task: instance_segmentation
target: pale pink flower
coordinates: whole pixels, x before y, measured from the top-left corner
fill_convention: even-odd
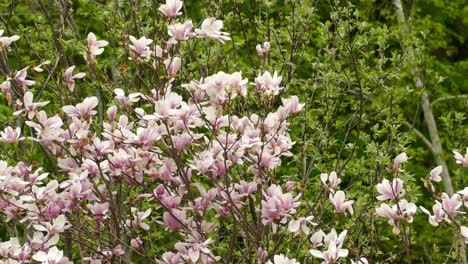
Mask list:
[[[387,179],[383,179],[382,183],[377,184],[377,190],[381,195],[376,198],[379,200],[396,199],[403,196],[405,194],[405,190],[403,188],[403,181],[398,178],[394,178],[391,184]]]
[[[468,148],[467,146],[466,151],[465,156],[464,156],[458,152],[454,150],[453,151],[454,156],[457,164],[461,164],[462,167],[468,167]]]
[[[97,97],[92,96],[94,97],[88,97],[83,100],[83,102],[77,104],[76,106],[68,105],[62,107],[63,110],[68,116],[73,117],[84,117],[94,115],[98,112],[92,110],[98,105],[98,101]]]
[[[173,24],[168,26],[168,34],[174,39],[178,41],[182,41],[187,40],[191,37],[195,36],[195,35],[192,31],[193,25],[191,20],[189,20],[182,23],[184,24],[180,23]]]
[[[445,216],[447,216],[445,212],[442,208],[442,206],[437,200],[436,204],[433,205],[432,210],[434,214],[435,215],[431,215],[431,214],[428,210],[421,206],[420,207],[420,208],[424,213],[428,215],[428,220],[430,224],[434,226],[438,226],[440,222],[441,222],[445,219],[449,219]]]
[[[436,167],[430,172],[430,177],[427,179],[430,181],[440,182],[441,181],[441,177],[440,174],[442,173],[443,169],[443,168],[441,165]]]
[[[110,204],[107,202],[103,203],[99,203],[89,204],[87,206],[91,211],[93,214],[93,219],[98,222],[100,222],[106,219],[107,219],[107,214]]]
[[[33,254],[33,259],[43,264],[64,264],[73,263],[68,260],[68,258],[63,256],[63,251],[60,250],[55,246],[51,248],[46,252],[42,251],[37,252],[34,256]]]
[[[301,264],[295,259],[290,259],[284,255],[282,254],[278,254],[280,255],[276,255],[273,257],[273,261],[272,263],[270,259],[267,263],[268,264]]]
[[[80,72],[74,75],[73,74],[73,70],[74,70],[76,66],[74,65],[66,69],[65,74],[65,83],[72,93],[73,92],[75,84],[74,78],[75,79],[81,79],[85,77],[86,75],[86,73]]]
[[[443,209],[447,214],[454,215],[460,212],[458,210],[462,205],[462,204],[459,194],[454,194],[451,198],[448,194],[444,193],[442,195],[442,207]]]
[[[348,255],[348,251],[347,249],[343,249],[340,247],[336,245],[334,241],[331,241],[329,245],[327,250],[322,252],[318,250],[314,249],[312,249],[309,251],[314,257],[319,258],[324,260],[323,264],[324,263],[329,264],[336,263],[338,259],[347,257]]]
[[[113,105],[109,107],[107,111],[107,115],[108,115],[110,121],[115,121],[115,120],[117,113],[117,106]]]
[[[175,17],[183,13],[179,12],[182,8],[183,4],[183,1],[177,0],[166,0],[166,4],[164,4],[159,7],[159,11],[161,11],[166,17],[171,18]]]
[[[464,240],[465,244],[468,244],[468,227],[462,226],[461,225],[460,232]]]
[[[258,56],[264,56],[268,54],[269,52],[270,47],[270,43],[268,42],[264,42],[263,47],[261,44],[257,44],[256,49]]]
[[[169,58],[165,60],[164,61],[167,73],[171,76],[176,75],[179,70],[181,66],[181,60],[179,57],[175,57],[173,58]]]
[[[18,141],[24,140],[24,137],[20,137],[21,135],[21,129],[22,128],[18,127],[14,129],[11,127],[7,127],[4,129],[5,130],[0,132],[0,142],[4,142],[10,144],[16,143]]]
[[[313,245],[315,247],[321,246],[323,243],[324,238],[327,236],[323,231],[323,230],[320,229],[320,230],[316,232],[310,237],[310,241]]]
[[[52,221],[52,224],[48,222],[45,222],[41,224],[35,224],[34,227],[37,231],[41,231],[48,232],[49,235],[53,235],[58,234],[63,232],[71,226],[68,222],[65,216],[66,215],[59,215],[57,218]]]
[[[37,72],[43,72],[42,66],[45,65],[46,65],[50,64],[50,60],[47,60],[43,62],[37,66],[33,67],[33,70]]]
[[[131,239],[130,245],[134,248],[138,248],[143,244],[142,240],[138,237],[136,238]]]
[[[398,220],[404,220],[409,223],[412,223],[413,219],[413,215],[417,212],[417,206],[413,203],[409,203],[407,200],[403,199],[398,202],[398,205],[394,205],[391,207],[386,204],[381,204],[379,208],[376,208],[376,214],[380,216],[388,219],[388,223],[393,226],[393,233],[398,235],[400,232]]]
[[[133,36],[129,36],[129,38],[132,43],[129,47],[132,57],[135,61],[141,61],[142,59],[149,60],[152,53],[152,51],[149,46],[149,45],[153,43],[153,39],[149,39],[144,36],[139,39],[137,39]]]
[[[151,209],[149,209],[144,212],[137,212],[139,211],[135,208],[131,208],[132,213],[136,214],[133,218],[132,220],[128,220],[126,221],[126,225],[133,228],[140,228],[144,230],[149,230],[150,228],[150,226],[142,221],[151,214]]]
[[[406,153],[404,152],[403,152],[399,154],[394,158],[392,166],[392,169],[398,171],[403,171],[400,169],[400,165],[408,160],[408,157]]]
[[[33,118],[38,108],[46,105],[50,102],[49,101],[43,102],[33,102],[33,94],[29,91],[27,91],[24,95],[23,99],[24,109],[19,111],[15,111],[14,115],[18,115],[25,111],[28,113],[28,118],[31,119]]]
[[[204,37],[208,38],[212,40],[218,40],[222,43],[224,43],[224,40],[229,40],[232,38],[228,37],[229,33],[224,32],[220,32],[223,27],[223,21],[219,20],[218,20],[214,17],[210,17],[212,18],[207,18],[202,22],[201,27],[200,29],[195,29],[195,31],[198,35],[198,37]]]
[[[349,201],[345,201],[345,194],[343,191],[339,190],[333,195],[330,193],[329,197],[330,201],[335,209],[336,213],[344,213],[347,209],[352,216],[353,211],[352,204],[355,202],[351,200]]]
[[[125,96],[125,94],[124,90],[123,90],[119,88],[113,90],[116,95],[116,97],[115,97],[122,105],[123,106],[127,107],[130,106],[136,102],[138,102],[140,99],[141,94],[139,93],[132,93],[128,95],[128,97]]]
[[[87,37],[87,41],[88,45],[87,53],[85,56],[85,60],[89,62],[90,63],[95,63],[96,61],[96,56],[102,54],[104,51],[104,47],[108,45],[108,42],[104,40],[100,40],[98,41],[94,33],[90,32]]]
[[[336,173],[337,172],[333,171],[329,174],[325,173],[321,173],[320,178],[322,182],[328,189],[331,193],[334,193],[334,188],[340,184],[341,183],[341,179],[338,178]]]
[[[273,77],[267,70],[263,75],[259,75],[259,76],[255,78],[255,83],[257,91],[264,93],[268,95],[278,95],[279,91],[283,89],[283,87],[280,87],[281,81],[282,81],[282,77],[277,75],[277,74],[276,70],[273,75]]]
[[[23,87],[27,86],[31,86],[34,85],[35,82],[31,80],[27,80],[27,71],[29,67],[26,67],[16,73],[15,77],[13,78],[18,85]]]
[[[286,111],[288,115],[293,115],[301,111],[304,105],[299,103],[299,99],[297,96],[293,96],[289,98],[281,98],[283,106]]]
[[[297,235],[303,233],[307,235],[311,232],[310,231],[309,225],[316,226],[317,224],[311,221],[314,219],[314,216],[310,216],[308,217],[302,217],[297,220],[291,219],[288,225],[288,230],[293,233]]]
[[[465,207],[468,207],[468,187],[465,187],[463,190],[456,192],[461,195],[461,199]]]
[[[20,37],[18,35],[14,35],[10,37],[2,36],[4,32],[4,30],[0,30],[0,48],[8,48],[13,42],[17,41]]]
[[[284,224],[287,222],[287,218],[296,212],[296,208],[301,204],[298,201],[301,195],[297,195],[294,199],[291,193],[283,193],[281,187],[276,185],[271,185],[264,194],[264,200],[261,201],[262,207],[262,220],[263,224],[271,223],[275,225],[275,224],[280,223]]]

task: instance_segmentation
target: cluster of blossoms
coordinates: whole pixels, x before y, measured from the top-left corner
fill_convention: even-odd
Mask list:
[[[105,110],[98,95],[87,97],[74,104],[65,105],[51,115],[46,108],[52,103],[35,98],[33,90],[36,82],[28,78],[27,67],[11,74],[0,86],[15,111],[13,115],[22,126],[4,128],[0,133],[1,144],[38,144],[50,158],[55,170],[50,174],[23,161],[12,164],[0,160],[0,212],[5,222],[12,225],[21,224],[24,228],[24,239],[13,237],[0,244],[0,260],[9,263],[27,263],[33,261],[59,264],[72,263],[64,251],[59,249],[64,239],[76,241],[81,259],[94,263],[110,263],[125,259],[131,252],[150,258],[160,264],[199,263],[218,263],[221,259],[216,250],[216,244],[226,224],[238,226],[241,232],[229,239],[247,240],[254,238],[258,263],[281,264],[298,264],[297,260],[282,254],[268,254],[269,241],[262,241],[261,237],[287,230],[294,237],[303,236],[310,241],[309,254],[325,263],[336,263],[350,255],[345,245],[346,229],[339,234],[332,228],[328,234],[318,227],[309,238],[312,229],[318,226],[313,210],[302,213],[305,202],[295,182],[278,183],[273,175],[284,159],[293,156],[291,150],[294,144],[289,134],[289,120],[303,109],[298,97],[276,98],[285,88],[278,73],[260,72],[252,84],[238,72],[219,72],[178,86],[175,81],[182,66],[182,59],[172,47],[190,39],[205,38],[223,43],[230,39],[228,33],[222,32],[223,22],[214,18],[204,19],[200,28],[194,29],[192,21],[176,22],[184,3],[179,0],[167,0],[158,10],[167,17],[169,38],[162,47],[149,38],[129,36],[129,62],[151,67],[152,72],[162,68],[167,81],[161,87],[135,92],[120,88],[113,88],[113,102]],[[391,202],[381,204],[375,213],[387,219],[395,234],[399,234],[402,223],[411,223],[418,207],[404,199],[403,182],[399,177],[377,184],[378,200]],[[433,225],[442,223],[455,224],[463,206],[468,206],[468,187],[452,196],[443,194],[433,207],[434,216],[421,207]],[[353,200],[346,200],[346,193],[338,188],[341,180],[335,171],[319,175],[326,195],[335,213],[341,216],[354,214]],[[89,32],[84,56],[90,76],[109,43]],[[147,249],[152,247],[152,229],[175,235],[175,243],[157,256],[147,256]],[[273,107],[266,113],[253,113],[232,110],[250,96],[269,101]],[[63,68],[62,85],[71,92],[75,92],[75,82],[86,77],[84,72],[74,73],[77,65]],[[403,153],[395,158],[391,168],[392,172],[403,172],[401,165],[409,158]],[[19,36],[0,37],[0,51],[5,51]],[[442,167],[436,167],[427,179],[428,185],[441,180]],[[256,47],[259,57],[270,53],[270,42]],[[455,152],[456,161],[466,168],[467,157]],[[468,227],[460,226],[460,234],[468,243]],[[33,68],[40,73],[49,60]],[[367,263],[366,259],[353,256],[361,264]]]

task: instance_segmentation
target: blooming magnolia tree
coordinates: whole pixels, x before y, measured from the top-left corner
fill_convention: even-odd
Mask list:
[[[159,6],[159,12],[165,16],[167,32],[157,40],[148,35],[139,37],[127,35],[122,46],[111,40],[105,40],[91,32],[82,40],[83,64],[70,65],[62,55],[19,70],[13,70],[10,53],[21,36],[1,36],[0,43],[2,71],[6,77],[1,86],[6,101],[13,110],[12,123],[0,131],[1,147],[14,149],[16,154],[0,161],[0,213],[10,238],[0,243],[0,259],[6,263],[119,263],[144,262],[172,264],[183,263],[269,263],[273,264],[318,263],[372,263],[373,251],[362,251],[347,237],[359,215],[368,214],[377,222],[389,222],[385,228],[393,232],[393,238],[411,262],[411,240],[414,215],[420,212],[427,214],[430,225],[451,229],[454,239],[453,250],[458,261],[462,261],[468,239],[468,230],[465,209],[468,205],[468,187],[455,193],[439,193],[437,182],[441,181],[442,167],[433,168],[424,182],[433,199],[432,213],[408,197],[403,175],[407,173],[402,166],[409,158],[404,152],[395,157],[380,182],[370,186],[375,194],[367,199],[382,201],[373,206],[356,205],[356,195],[349,196],[340,176],[341,171],[322,171],[320,176],[300,182],[278,173],[296,154],[290,128],[308,105],[297,96],[289,94],[284,78],[275,70],[258,69],[256,78],[249,79],[240,71],[210,71],[187,80],[182,73],[189,56],[197,57],[194,45],[220,46],[232,41],[220,18],[211,17],[204,19],[197,28],[192,21],[181,19],[184,3],[179,0],[168,0]],[[119,67],[135,69],[136,81],[127,87],[119,87],[99,66],[107,59],[101,55],[110,48],[128,53],[126,64]],[[55,82],[68,96],[40,99],[48,81]],[[23,158],[37,147],[50,165],[43,169]],[[265,42],[254,47],[260,60],[267,60],[271,51],[280,48]],[[468,148],[466,154],[454,152],[455,161],[463,168],[468,167]],[[87,85],[97,87],[91,95],[82,98],[76,88]],[[59,101],[63,104],[59,110],[49,106]],[[48,75],[44,81],[37,82],[41,75]]]

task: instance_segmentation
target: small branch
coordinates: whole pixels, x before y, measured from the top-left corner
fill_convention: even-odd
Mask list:
[[[406,121],[404,121],[403,124],[405,125],[419,137],[428,148],[432,150],[433,147],[431,142],[417,129],[408,122]]]
[[[445,100],[460,99],[464,98],[468,98],[468,94],[464,94],[466,95],[449,96],[441,97],[433,101],[432,100],[431,107],[432,107],[436,104],[434,103],[440,102]]]

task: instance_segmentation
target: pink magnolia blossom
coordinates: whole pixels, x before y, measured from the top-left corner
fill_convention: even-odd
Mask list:
[[[379,200],[385,200],[392,199],[390,200],[396,199],[401,197],[405,194],[405,190],[403,188],[403,181],[398,178],[394,178],[391,183],[386,179],[383,180],[382,183],[377,184],[377,190],[381,195],[376,198]]]
[[[139,39],[137,39],[133,36],[129,36],[130,41],[133,43],[129,45],[129,47],[132,57],[135,61],[139,61],[146,60],[150,59],[152,52],[151,48],[148,46],[153,43],[153,39],[149,39],[144,36]]]
[[[336,172],[334,171],[333,170],[330,174],[324,173],[321,174],[320,177],[321,180],[324,185],[328,188],[329,192],[334,193],[334,188],[340,184],[341,183],[341,179],[338,178]]]
[[[144,212],[137,212],[139,211],[135,208],[131,208],[132,213],[135,214],[132,220],[128,220],[126,221],[126,225],[133,228],[140,228],[144,230],[149,230],[150,228],[150,226],[142,221],[151,214],[151,209],[149,209]]]
[[[333,196],[330,192],[329,198],[334,208],[337,213],[344,213],[347,209],[352,216],[353,211],[352,204],[355,202],[351,200],[349,201],[345,201],[345,194],[343,191],[339,190]]]
[[[0,142],[4,142],[10,144],[12,144],[25,139],[23,138],[25,137],[20,137],[21,135],[21,129],[22,128],[18,127],[14,129],[11,127],[7,127],[4,129],[5,130],[0,132]]]
[[[34,85],[35,82],[31,80],[27,80],[27,71],[29,67],[27,67],[23,69],[19,71],[18,71],[13,79],[18,85],[23,87],[27,86],[31,86]]]
[[[263,75],[259,75],[256,79],[255,77],[255,83],[257,91],[264,93],[268,95],[272,95],[275,96],[279,94],[279,91],[283,89],[283,87],[280,87],[281,81],[282,81],[282,77],[277,75],[277,74],[276,70],[273,75],[273,77],[267,70]]]
[[[107,214],[110,204],[107,202],[103,203],[99,203],[89,204],[87,206],[91,211],[93,214],[93,219],[98,222],[103,222],[101,221],[108,219]]]
[[[441,177],[440,174],[442,173],[443,169],[443,168],[441,165],[436,167],[430,172],[430,177],[427,179],[430,181],[440,182],[441,181]]]
[[[87,42],[88,46],[87,53],[85,56],[85,60],[89,63],[95,63],[96,61],[96,57],[104,52],[104,47],[108,45],[108,42],[104,40],[100,40],[98,41],[94,33],[90,32],[87,37]]]
[[[2,36],[4,32],[4,30],[0,30],[0,49],[3,48],[7,48],[14,42],[18,40],[19,40],[20,37],[18,35],[14,35],[10,37]]]
[[[73,92],[75,84],[75,79],[81,79],[85,77],[86,75],[86,74],[82,72],[76,73],[78,74],[73,75],[73,70],[74,70],[76,66],[74,65],[66,69],[65,74],[65,83],[72,93]]]
[[[316,226],[317,224],[311,221],[314,219],[314,216],[309,216],[307,217],[302,217],[297,220],[291,219],[288,225],[288,230],[293,233],[297,235],[299,235],[303,233],[307,235],[311,232],[310,231],[309,225]]]
[[[33,102],[33,96],[32,92],[28,91],[24,94],[23,100],[24,108],[25,109],[15,112],[14,115],[18,115],[25,111],[28,113],[27,116],[31,120],[34,116],[38,108],[46,105],[50,102],[49,101],[41,102]]]
[[[123,90],[119,88],[113,90],[116,95],[115,99],[116,98],[122,105],[122,106],[127,107],[132,105],[140,100],[141,94],[139,93],[130,93],[126,98],[124,90]]]
[[[297,195],[294,199],[291,193],[283,193],[280,186],[275,185],[271,185],[264,194],[264,200],[262,200],[262,220],[263,224],[271,223],[274,224],[281,223],[283,224],[287,222],[287,218],[296,212],[296,208],[301,204],[298,201],[301,195]]]
[[[37,252],[34,256],[33,254],[33,259],[43,264],[64,264],[73,263],[67,259],[69,258],[63,256],[63,251],[54,246],[55,247],[49,248],[47,252],[41,251]]]
[[[437,200],[436,204],[433,205],[432,210],[434,214],[435,215],[431,215],[431,214],[428,210],[421,206],[420,207],[420,208],[424,213],[428,215],[428,219],[430,224],[434,226],[438,226],[441,221],[446,220],[450,221],[447,216],[445,212],[442,208],[442,206]]]
[[[180,23],[173,24],[168,26],[168,33],[171,37],[177,41],[183,41],[195,36],[195,35],[192,31],[193,25],[191,20],[189,20],[182,23],[184,24]]]
[[[447,214],[452,215],[459,213],[458,209],[462,206],[462,204],[459,194],[454,194],[451,198],[448,194],[444,193],[442,195],[442,208]]]
[[[392,166],[392,169],[398,171],[403,171],[400,169],[400,165],[408,160],[408,157],[406,153],[404,152],[403,152],[399,154],[394,158]]]
[[[314,257],[319,258],[324,260],[323,263],[330,264],[336,263],[340,258],[344,258],[348,256],[348,251],[347,249],[343,249],[339,246],[337,246],[335,242],[331,241],[328,245],[328,249],[327,250],[322,252],[318,250],[314,249],[312,249],[309,251]]]
[[[169,18],[173,18],[183,13],[179,12],[182,8],[183,4],[183,1],[177,0],[166,0],[166,4],[164,4],[159,7],[159,11],[161,11],[165,16]]]
[[[200,37],[204,37],[208,38],[212,40],[218,40],[222,43],[224,43],[224,40],[229,40],[232,38],[228,37],[229,33],[224,32],[220,32],[223,27],[223,21],[219,20],[218,20],[214,17],[210,17],[212,18],[207,18],[202,22],[201,27],[200,29],[195,29],[195,33]]]
[[[453,150],[454,158],[455,156],[456,162],[457,164],[461,164],[462,167],[468,167],[468,148],[467,146],[466,151],[465,156],[464,156],[457,151]]]
[[[264,56],[268,54],[269,52],[270,47],[270,43],[268,42],[264,42],[263,47],[261,44],[257,44],[256,49],[258,56]]]
[[[270,259],[267,263],[268,264],[301,264],[295,259],[290,259],[284,255],[282,254],[278,254],[280,255],[276,255],[273,257],[273,261],[272,263]]]
[[[399,221],[403,220],[411,224],[413,220],[413,216],[417,210],[417,206],[413,203],[409,203],[407,200],[403,199],[398,202],[398,205],[394,205],[391,207],[385,203],[380,205],[380,207],[376,209],[376,214],[380,216],[388,219],[388,223],[393,227],[393,234],[400,234],[399,224],[398,220]]]
[[[83,100],[83,102],[79,103],[75,106],[69,105],[62,107],[63,111],[69,116],[72,117],[79,117],[77,118],[85,117],[93,115],[95,115],[97,112],[93,110],[98,104],[98,100],[97,97],[88,97]]]
[[[465,207],[468,207],[468,187],[466,187],[462,190],[457,192],[460,196],[461,194],[461,199]]]
[[[175,57],[173,58],[169,58],[165,60],[164,61],[167,73],[171,76],[176,75],[179,70],[181,66],[181,60],[179,57]]]
[[[34,225],[34,227],[37,231],[41,231],[46,232],[50,235],[53,235],[58,234],[63,232],[71,226],[64,215],[60,215],[55,219],[53,220],[52,224],[48,222],[43,223]]]
[[[462,226],[460,228],[460,233],[464,240],[464,243],[467,244],[468,244],[468,227]]]

